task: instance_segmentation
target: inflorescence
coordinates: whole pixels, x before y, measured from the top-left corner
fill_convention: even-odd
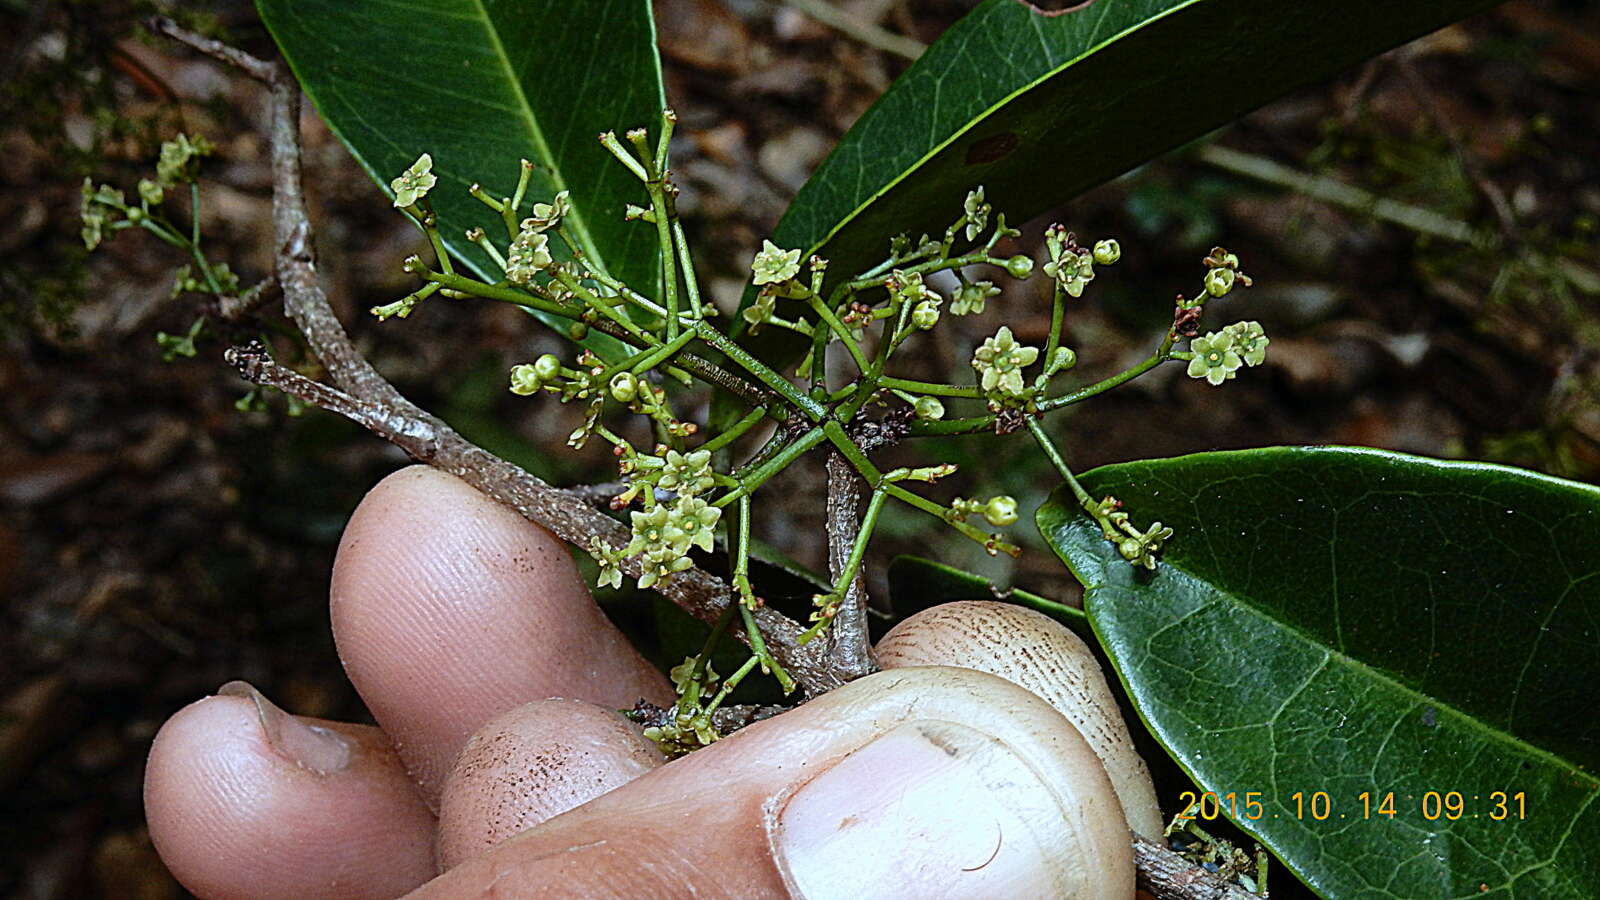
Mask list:
[[[740,618],[753,652],[744,667],[722,680],[708,666],[710,647],[672,672],[680,696],[672,726],[652,730],[664,747],[682,752],[716,739],[710,716],[750,670],[771,672],[787,692],[795,684],[766,650],[751,613],[763,603],[749,582],[751,501],[773,477],[810,450],[826,447],[848,461],[870,492],[859,530],[831,588],[817,594],[804,642],[826,631],[841,609],[886,501],[893,499],[930,514],[993,553],[1020,553],[998,530],[1019,520],[1017,500],[1006,495],[939,503],[910,488],[954,475],[955,464],[879,470],[867,451],[902,436],[1029,431],[1117,552],[1132,564],[1152,569],[1172,530],[1156,522],[1139,529],[1114,497],[1090,498],[1038,421],[1042,415],[1108,390],[1169,361],[1187,361],[1188,375],[1217,386],[1264,360],[1268,340],[1258,322],[1241,322],[1201,335],[1198,326],[1205,303],[1250,282],[1235,255],[1216,247],[1206,259],[1202,287],[1191,300],[1178,295],[1172,324],[1154,354],[1136,366],[1097,382],[1059,393],[1053,383],[1076,364],[1076,353],[1062,344],[1066,306],[1122,255],[1114,239],[1083,246],[1060,224],[1046,230],[1043,275],[1051,281],[1051,325],[1043,348],[1022,343],[1005,325],[983,341],[970,357],[971,384],[935,383],[894,376],[889,365],[898,351],[949,316],[977,315],[1001,288],[972,275],[984,269],[1021,281],[1034,276],[1032,257],[996,255],[1000,242],[1020,236],[988,202],[980,185],[966,195],[960,213],[942,235],[892,238],[888,258],[865,272],[831,278],[828,260],[766,241],[750,265],[754,297],[727,329],[716,324],[717,309],[702,299],[675,201],[667,154],[676,118],[669,109],[653,142],[645,129],[600,135],[600,144],[641,181],[649,206],[628,205],[625,216],[655,230],[659,245],[660,290],[641,291],[608,273],[570,227],[573,206],[566,190],[529,205],[535,167],[524,159],[514,190],[498,198],[476,184],[468,190],[504,223],[502,239],[475,228],[465,234],[503,276],[486,280],[456,270],[428,197],[438,181],[426,152],[390,183],[395,206],[422,228],[433,248],[433,266],[412,255],[403,266],[423,283],[408,296],[371,310],[378,318],[406,317],[430,297],[491,299],[515,304],[564,325],[568,337],[585,344],[569,363],[550,353],[510,370],[510,391],[519,395],[547,394],[584,408],[583,422],[568,438],[574,449],[597,437],[610,444],[626,487],[610,501],[631,522],[630,540],[617,547],[596,536],[585,549],[599,565],[599,583],[619,587],[627,573],[646,589],[692,567],[691,550],[712,551],[720,527],[731,558],[731,581],[738,598],[713,632],[713,640]],[[140,181],[136,205],[110,186],[84,183],[83,238],[91,250],[109,233],[137,225],[190,252],[195,264],[179,274],[177,289],[236,295],[239,283],[225,265],[209,263],[200,249],[199,227],[184,235],[159,210],[167,192],[188,183],[194,222],[200,220],[195,168],[211,145],[182,136],[162,148],[156,179]],[[696,379],[730,392],[744,403],[744,414],[707,428],[680,417],[673,406],[680,386]],[[791,375],[749,354],[735,338],[742,329],[792,331],[809,349]],[[731,450],[764,422],[776,423],[770,438],[739,463]],[[846,355],[856,371],[844,384],[829,386],[827,358],[833,351]],[[618,407],[645,421],[645,430],[631,431],[603,414]],[[178,352],[190,354],[199,323],[186,338],[161,337]],[[950,417],[947,403],[973,407],[970,415]],[[935,276],[954,283],[947,296],[934,284]]]

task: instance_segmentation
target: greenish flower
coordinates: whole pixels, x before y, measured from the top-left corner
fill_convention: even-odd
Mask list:
[[[621,372],[612,378],[609,385],[609,389],[612,399],[622,403],[631,403],[639,396],[639,383],[637,377],[629,372]]]
[[[520,230],[542,232],[559,226],[561,220],[571,212],[571,206],[568,191],[564,190],[555,195],[551,203],[535,203],[532,208],[530,217],[523,220],[520,224]]]
[[[1237,274],[1233,268],[1220,267],[1210,269],[1204,280],[1205,289],[1210,296],[1217,298],[1223,297],[1231,291],[1237,278]]]
[[[406,171],[392,181],[390,185],[395,195],[393,205],[397,208],[405,208],[413,206],[425,196],[438,181],[431,171],[432,162],[430,153],[423,153]]]
[[[599,536],[591,536],[588,552],[598,565],[599,569],[596,586],[607,586],[620,589],[622,581],[622,572],[619,566],[620,558]]]
[[[1115,542],[1120,555],[1134,565],[1141,565],[1147,569],[1152,570],[1156,568],[1156,557],[1163,545],[1174,533],[1172,528],[1163,526],[1161,522],[1155,521],[1147,531],[1134,533]]]
[[[696,657],[688,656],[681,663],[669,669],[669,678],[679,693],[683,694],[688,690],[689,686],[697,681],[704,685],[713,685],[719,680],[719,676],[715,672],[710,660],[708,659],[702,675],[698,680],[695,676]]]
[[[757,253],[751,267],[754,274],[753,283],[757,285],[783,283],[793,278],[798,274],[800,267],[799,259],[801,254],[800,250],[783,250],[769,240],[765,240],[761,251]]]
[[[157,181],[163,188],[171,188],[180,183],[194,181],[197,173],[199,159],[212,154],[214,147],[209,140],[197,134],[193,139],[181,133],[172,140],[162,143],[157,163]]]
[[[775,312],[776,298],[772,293],[764,290],[758,293],[756,300],[742,311],[741,316],[752,326],[750,330],[752,334],[758,333],[760,327],[770,321]]]
[[[1006,527],[1014,524],[1019,520],[1018,504],[1014,497],[1006,495],[997,495],[989,500],[982,509],[982,513],[985,519],[992,527]]]
[[[531,283],[534,275],[549,268],[553,263],[553,257],[550,251],[548,235],[541,231],[525,228],[512,243],[507,256],[506,273],[508,280],[517,284],[526,285]]]
[[[687,541],[650,546],[644,552],[641,558],[643,572],[637,584],[642,589],[646,589],[678,572],[693,566],[692,560],[686,555],[688,547]]]
[[[175,272],[174,283],[170,293],[170,299],[176,299],[185,293],[196,292],[203,290],[203,286],[192,277],[192,271],[190,265],[183,265]]]
[[[1243,361],[1234,347],[1232,334],[1211,332],[1204,336],[1191,339],[1190,347],[1193,354],[1186,372],[1190,377],[1203,378],[1214,386],[1234,377],[1234,373],[1243,365]]]
[[[1054,352],[1051,358],[1047,360],[1045,375],[1051,376],[1074,367],[1077,361],[1075,351],[1066,347],[1058,347]]]
[[[1096,263],[1103,265],[1110,265],[1115,263],[1121,258],[1120,244],[1115,239],[1104,239],[1097,242],[1093,248],[1093,257]]]
[[[940,317],[940,311],[938,302],[933,300],[923,300],[918,302],[911,312],[910,319],[912,325],[920,330],[930,330],[937,325]]]
[[[240,288],[240,283],[237,275],[231,269],[226,262],[221,262],[211,267],[212,278],[216,282],[220,295],[227,296],[238,296]]]
[[[536,366],[532,364],[520,364],[513,367],[510,373],[510,391],[514,394],[521,396],[533,395],[542,389],[547,383],[547,379],[540,377]]]
[[[945,408],[942,402],[938,398],[930,396],[921,396],[914,402],[914,412],[917,418],[927,421],[936,421],[942,419],[945,414]]]
[[[634,541],[629,545],[635,552],[667,547],[679,553],[686,552],[689,546],[688,537],[673,523],[671,511],[667,505],[659,503],[649,511],[633,511],[630,516]]]
[[[987,226],[992,207],[985,200],[984,186],[980,186],[967,194],[964,203],[964,210],[967,221],[965,232],[967,240],[974,240]]]
[[[1228,326],[1223,331],[1231,337],[1235,350],[1247,366],[1261,365],[1265,359],[1267,347],[1270,342],[1258,321],[1241,321]]]
[[[107,185],[95,187],[91,179],[86,177],[81,187],[80,202],[81,236],[87,250],[94,250],[104,239],[106,227],[114,221],[115,213],[126,209],[122,192]]]
[[[1094,258],[1090,252],[1081,248],[1076,248],[1067,242],[1059,245],[1052,259],[1044,265],[1043,269],[1046,275],[1055,279],[1069,295],[1075,298],[1081,297],[1088,282],[1094,279]]]
[[[1026,255],[1019,254],[1009,258],[1004,265],[1008,274],[1017,279],[1025,279],[1031,276],[1034,263],[1032,258]]]
[[[684,496],[692,496],[711,489],[715,484],[711,464],[711,454],[709,450],[699,450],[684,454],[674,450],[667,450],[661,476],[657,483],[662,489],[675,491]]]
[[[157,182],[149,179],[141,179],[137,186],[137,191],[142,201],[149,206],[159,206],[164,200],[165,189]]]
[[[722,510],[709,504],[697,497],[683,495],[673,504],[668,520],[686,535],[690,544],[708,552],[713,549],[715,527],[720,519]]]
[[[1025,391],[1021,370],[1035,361],[1039,354],[1039,349],[1017,343],[1008,326],[1002,326],[994,336],[986,339],[974,354],[971,364],[980,374],[982,389],[987,393],[999,393],[1012,396],[1020,396]]]
[[[953,299],[950,312],[955,315],[979,314],[984,311],[987,298],[1000,294],[1000,289],[988,281],[961,284]]]
[[[198,333],[193,327],[186,335],[175,335],[162,331],[157,331],[156,338],[157,344],[161,348],[163,361],[172,362],[178,357],[193,358],[197,353],[195,339]]]

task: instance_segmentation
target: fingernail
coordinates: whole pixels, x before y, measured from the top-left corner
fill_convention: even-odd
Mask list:
[[[1064,816],[1055,795],[1029,764],[1004,742],[969,727],[939,720],[904,724],[865,745],[800,788],[778,814],[772,838],[776,858],[797,895],[812,900],[851,897],[958,897],[1055,896],[1052,887],[1064,882],[1063,871],[1094,864],[1072,857]]]
[[[268,743],[278,754],[301,768],[325,775],[343,770],[350,763],[351,751],[348,741],[341,735],[330,729],[306,723],[289,714],[273,703],[248,682],[236,680],[223,685],[216,693],[220,696],[238,696],[248,698],[254,703],[258,719]]]

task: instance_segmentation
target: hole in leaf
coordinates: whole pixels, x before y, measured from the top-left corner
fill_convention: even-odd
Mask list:
[[[1093,4],[1096,0],[1018,0],[1016,1],[1042,15],[1051,17],[1065,14],[1083,9]]]
[[[966,165],[981,165],[995,162],[1011,154],[1021,144],[1017,134],[1006,132],[977,140],[969,146],[965,158]]]

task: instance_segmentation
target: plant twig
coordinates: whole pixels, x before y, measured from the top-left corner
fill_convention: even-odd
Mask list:
[[[1159,900],[1263,900],[1263,895],[1252,893],[1192,863],[1173,851],[1158,843],[1134,834],[1132,840],[1138,887]]]
[[[228,349],[226,359],[248,379],[350,418],[400,447],[415,459],[452,474],[568,542],[584,547],[595,536],[617,547],[627,542],[630,530],[592,506],[592,496],[559,489],[464,439],[447,424],[408,401],[362,357],[337,319],[319,283],[311,250],[312,234],[300,183],[299,90],[281,63],[268,63],[183,29],[164,19],[151,27],[266,82],[270,91],[274,229],[277,239],[276,271],[286,310],[335,384],[325,385],[275,363],[259,343]],[[1141,886],[1161,900],[1260,900],[1228,885],[1158,844],[1133,838]],[[844,679],[822,645],[799,646],[800,625],[765,605],[753,614],[773,654],[800,683],[808,699],[842,684]],[[727,584],[701,569],[691,567],[658,584],[657,591],[707,623],[719,620],[734,598]],[[892,443],[904,434],[904,427],[878,425],[856,436],[861,448],[870,449]],[[782,710],[764,707],[719,710],[734,728]],[[637,558],[622,563],[630,575],[640,575]]]
[[[826,522],[830,576],[836,584],[844,576],[848,558],[861,526],[859,508],[861,480],[849,462],[837,452],[829,452],[826,462],[827,479]],[[863,567],[858,567],[845,592],[840,606],[827,632],[827,653],[832,666],[847,680],[862,677],[876,669],[871,652],[866,609],[868,593]]]
[[[333,381],[334,388],[314,382],[267,360],[264,349],[236,348],[229,357],[245,376],[349,417],[401,447],[415,459],[451,473],[569,542],[583,547],[595,535],[617,547],[627,542],[627,528],[603,513],[461,437],[444,422],[408,401],[361,355],[337,319],[318,280],[312,250],[312,232],[302,192],[298,121],[300,92],[282,64],[264,62],[168,23],[156,22],[156,29],[266,81],[270,92],[269,136],[271,143],[274,230],[277,241],[276,271],[286,310]],[[821,647],[805,648],[796,641],[803,628],[774,609],[762,608],[755,616],[776,657],[802,685],[810,697],[843,683],[830,669]],[[662,594],[701,620],[716,621],[733,598],[726,583],[696,567],[679,573],[659,585]]]

